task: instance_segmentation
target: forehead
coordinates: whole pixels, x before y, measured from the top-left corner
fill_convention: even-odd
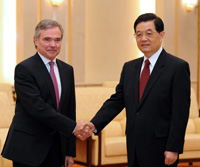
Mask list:
[[[136,27],[136,32],[141,31],[154,30],[155,30],[154,20],[149,20],[151,21],[147,21],[139,23]]]
[[[55,27],[51,28],[41,29],[41,33],[40,36],[43,37],[61,37],[61,32],[59,28],[60,27]]]

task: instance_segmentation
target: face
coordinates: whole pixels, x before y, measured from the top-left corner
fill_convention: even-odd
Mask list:
[[[143,22],[139,23],[136,27],[136,39],[137,45],[141,52],[143,52],[146,57],[149,58],[160,49],[162,41],[164,37],[165,32],[163,31],[159,33],[156,31],[154,23],[154,20],[149,20],[151,21]]]
[[[57,27],[53,27],[55,28],[50,28],[41,30],[41,33],[39,39],[36,39],[35,35],[34,38],[33,36],[35,44],[37,47],[38,52],[45,57],[50,60],[56,59],[54,58],[59,54],[61,47],[61,40],[62,42],[61,36],[61,32],[59,28]]]

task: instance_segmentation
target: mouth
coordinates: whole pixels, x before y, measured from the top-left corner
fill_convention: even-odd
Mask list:
[[[49,52],[56,52],[58,50],[46,50]]]
[[[149,47],[151,45],[147,44],[141,44],[142,47]]]

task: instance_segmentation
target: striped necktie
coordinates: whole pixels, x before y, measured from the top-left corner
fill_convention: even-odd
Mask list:
[[[150,75],[150,68],[149,70],[150,61],[147,59],[145,62],[145,66],[144,67],[140,78],[139,93],[139,102],[141,100],[142,96],[148,80]]]
[[[55,91],[57,104],[57,109],[59,109],[59,93],[57,81],[54,71],[54,63],[52,60],[50,63],[49,61],[50,67],[50,75],[52,79]]]

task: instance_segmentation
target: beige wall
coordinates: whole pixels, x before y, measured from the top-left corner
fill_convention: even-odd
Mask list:
[[[59,58],[66,62],[68,61],[68,56],[70,57],[70,63],[74,66],[76,83],[100,83],[107,80],[119,80],[121,70],[124,63],[139,56],[138,51],[134,38],[133,25],[134,21],[139,14],[139,0],[126,0],[126,3],[122,0],[65,0],[63,4],[59,7],[53,7],[48,0],[17,0],[17,63],[29,57],[35,53],[35,50],[32,39],[35,26],[38,20],[46,18],[55,19],[63,25],[65,32],[62,48]],[[169,52],[188,61],[190,65],[192,85],[196,90],[197,87],[197,35],[197,9],[191,12],[186,12],[183,8],[180,0],[176,1],[172,0],[158,0],[156,3],[156,12],[164,21],[166,34],[163,46]],[[69,32],[71,36],[71,40],[68,41],[68,17],[70,18],[71,22],[71,31]],[[72,4],[70,16],[68,16],[68,1]],[[2,20],[2,10],[0,10],[0,20]],[[0,40],[0,51],[2,45]],[[69,48],[71,52],[68,54]]]
[[[175,27],[176,29],[175,22],[175,12],[176,10],[175,5],[175,1],[171,0],[165,1],[167,0],[158,0],[156,4],[156,14],[161,17],[164,22],[165,30],[165,35],[163,45],[166,50],[170,53],[175,55],[175,46],[176,48],[175,41]]]
[[[60,52],[59,58],[63,60],[63,61],[67,61],[67,8],[67,1],[65,1],[58,7],[53,7],[50,2],[51,1],[43,0],[17,0],[17,53],[17,63],[33,55],[36,51],[34,47],[33,40],[34,30],[37,23],[42,19],[54,19],[58,21],[63,26],[65,34],[63,40],[61,54]]]
[[[3,26],[0,26],[0,81],[4,80],[3,79],[3,66],[2,62],[3,64],[3,58],[2,56],[3,52],[3,48],[2,50],[3,45],[2,40],[3,36],[2,32],[3,34],[3,28],[2,30]],[[0,1],[0,25],[4,24],[3,23],[3,12],[2,5],[3,7],[2,3],[4,2]]]
[[[101,83],[107,80],[119,80],[120,74],[123,64],[127,61],[137,57],[138,55],[138,50],[135,43],[133,33],[133,23],[139,12],[138,5],[139,7],[139,0],[127,0],[125,4],[123,0],[81,0],[74,0],[73,3],[72,26],[72,64],[75,70],[75,78],[77,83]]]
[[[33,42],[34,28],[37,23],[37,1],[33,0],[17,0],[17,60],[16,58],[17,62],[18,63],[31,56],[36,52],[34,46]]]
[[[86,65],[86,52],[85,54],[86,47],[85,49],[86,43],[85,45],[86,37],[85,31],[86,21],[85,15],[86,9],[86,1],[84,0],[71,0],[72,6],[73,6],[72,9],[71,16],[69,16],[71,19],[71,31],[69,32],[71,35],[71,41],[69,40],[68,46],[71,46],[71,50],[70,54],[71,62],[69,62],[73,65],[75,74],[75,81],[79,83],[83,83],[85,82],[86,70],[85,71]]]
[[[192,87],[196,90],[197,90],[197,86],[198,56],[198,27],[197,22],[198,18],[198,14],[197,7],[194,11],[188,12],[185,10],[182,4],[182,0],[175,1],[173,0],[159,0],[158,2],[157,0],[156,13],[163,19],[165,26],[165,31],[166,33],[164,41],[164,47],[168,52],[177,56],[185,60],[189,63],[191,72],[191,77]]]
[[[86,73],[85,82],[102,82],[108,80],[118,80],[120,75],[121,70],[124,63],[125,62],[138,57],[138,51],[136,45],[134,41],[133,22],[137,16],[139,12],[138,7],[137,9],[138,3],[136,0],[126,0],[125,4],[123,0],[95,0],[91,1],[86,1],[86,28],[85,32],[86,36],[85,42],[86,56]]]
[[[139,14],[139,0],[127,0],[125,4],[123,0],[73,0],[72,31],[72,65],[74,65],[76,81],[78,83],[82,82],[87,83],[100,83],[107,80],[119,80],[121,70],[124,62],[138,57],[138,51],[133,35],[133,25],[134,21]],[[189,62],[191,70],[191,75],[192,85],[196,90],[197,84],[197,11],[187,12],[183,8],[181,0],[177,1],[171,0],[160,0],[156,2],[156,12],[163,20],[165,24],[165,31],[166,33],[163,45],[168,52],[184,59]]]
[[[198,23],[197,25],[198,16],[197,7],[194,11],[190,12],[187,12],[183,9],[181,5],[182,5],[180,1],[179,1],[178,20],[178,30],[177,37],[178,35],[177,46],[177,51],[178,57],[180,57],[184,59],[189,62],[190,65],[191,75],[192,86],[196,89],[197,87],[197,81],[198,61]]]

